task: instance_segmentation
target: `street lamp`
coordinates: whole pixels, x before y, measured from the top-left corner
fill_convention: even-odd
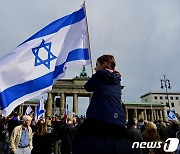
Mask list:
[[[171,88],[170,81],[169,79],[166,79],[166,75],[163,75],[164,78],[160,80],[161,82],[161,89],[164,89],[165,88],[167,97],[168,105],[170,111],[170,107],[168,93],[168,89],[170,89]]]

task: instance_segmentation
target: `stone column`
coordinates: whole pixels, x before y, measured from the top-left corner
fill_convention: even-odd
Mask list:
[[[147,120],[147,116],[146,109],[144,109],[144,120]]]
[[[126,120],[128,120],[128,109],[126,109]]]
[[[137,109],[134,109],[135,115],[135,117],[138,121],[137,113]]]
[[[165,119],[163,119],[162,110],[158,111],[160,112],[160,119],[163,120]]]
[[[23,102],[22,107],[21,115],[23,115],[24,108],[24,104]]]
[[[152,108],[150,114],[151,112],[151,121],[154,121],[154,112]]]
[[[155,121],[157,119],[156,114],[156,110],[153,110],[154,120]]]
[[[163,121],[164,120],[168,120],[166,118],[165,111],[166,110],[162,110]]]
[[[35,111],[34,112],[38,111],[37,110],[37,106],[35,106]]]
[[[19,105],[19,114],[21,114],[21,105]]]
[[[76,114],[74,115],[78,115],[78,95],[77,94],[73,94],[73,112]]]
[[[52,97],[52,93],[48,93],[48,99],[46,109],[46,115],[48,116],[52,116],[52,104],[53,102]]]
[[[159,110],[157,110],[157,120],[161,119],[160,118]]]
[[[151,119],[151,110],[147,110],[147,113],[148,119],[146,120],[150,121]]]
[[[60,114],[64,114],[65,102],[65,97],[64,93],[61,93],[60,96]]]

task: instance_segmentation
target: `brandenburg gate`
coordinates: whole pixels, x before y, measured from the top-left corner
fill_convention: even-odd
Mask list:
[[[59,102],[58,101],[60,107],[59,108],[59,113],[62,114],[64,113],[64,109],[66,108],[66,97],[68,96],[72,96],[73,98],[73,111],[75,114],[76,116],[78,113],[78,97],[89,97],[90,100],[92,96],[92,92],[88,92],[84,89],[84,85],[87,81],[90,78],[86,76],[88,75],[82,76],[80,74],[80,77],[76,77],[72,79],[63,79],[57,80],[53,86],[51,91],[48,94],[47,106],[46,107],[47,116],[52,116],[53,114],[53,104],[56,96],[60,97]]]

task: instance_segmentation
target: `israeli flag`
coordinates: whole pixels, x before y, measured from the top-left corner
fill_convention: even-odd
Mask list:
[[[174,110],[170,110],[168,117],[169,120],[178,120],[174,112],[172,111]]]
[[[33,114],[34,112],[31,107],[32,106],[28,105],[26,110],[25,115]]]
[[[45,114],[44,103],[44,99],[42,95],[40,101],[41,102],[39,102],[35,116],[35,120],[37,120],[41,118],[42,116],[43,118]]]
[[[4,57],[0,59],[0,104],[3,116],[8,116],[16,106],[34,97],[38,96],[51,90],[54,82],[58,79],[63,77],[65,72],[66,68],[72,65],[85,65],[90,64],[90,54],[88,36],[87,25],[84,5],[71,14],[57,20],[51,23],[18,46],[14,51]]]

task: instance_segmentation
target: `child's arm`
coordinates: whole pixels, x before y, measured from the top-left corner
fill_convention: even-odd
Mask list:
[[[93,74],[91,78],[88,80],[84,86],[85,90],[89,92],[91,92],[95,90],[97,85],[97,79],[96,74]]]

